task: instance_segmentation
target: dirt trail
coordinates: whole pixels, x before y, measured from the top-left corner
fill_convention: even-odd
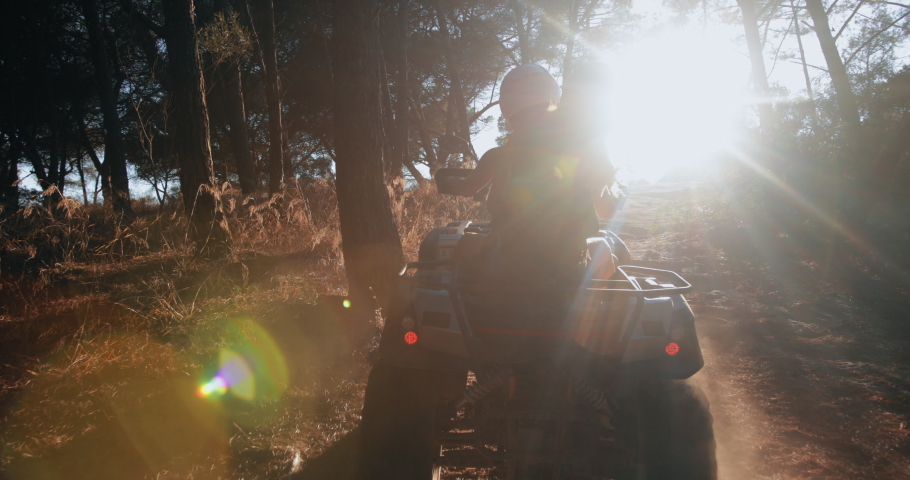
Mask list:
[[[684,187],[641,188],[630,196],[626,206],[625,236],[634,256],[677,263],[696,290],[688,298],[696,314],[706,365],[691,381],[701,384],[708,396],[715,421],[720,478],[909,478],[910,474],[910,337],[903,323],[910,318],[905,285],[879,278],[851,281],[826,273],[809,246],[727,225],[681,225],[691,219],[689,205],[699,205],[699,189]]]

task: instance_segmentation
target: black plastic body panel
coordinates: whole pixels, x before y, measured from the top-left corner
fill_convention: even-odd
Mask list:
[[[621,367],[621,375],[652,379],[680,380],[689,378],[696,373],[705,365],[696,333],[694,322],[685,322],[678,325],[684,331],[683,340],[677,342],[680,351],[674,355],[670,355],[663,351],[668,342],[664,339],[659,339],[648,346],[657,350],[654,357],[648,360],[642,361],[624,362]]]

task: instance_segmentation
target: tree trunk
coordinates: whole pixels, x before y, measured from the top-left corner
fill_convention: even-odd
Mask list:
[[[563,76],[564,78],[571,73],[571,68],[575,47],[578,30],[578,0],[571,0],[568,15],[568,27],[566,43],[566,50],[563,65]]]
[[[149,75],[154,77],[165,91],[170,91],[171,87],[166,66],[166,62],[162,61],[160,53],[158,49],[158,37],[150,30],[140,25],[134,25],[133,34],[133,41],[138,49],[142,51],[145,58],[145,63],[149,69]]]
[[[813,129],[816,133],[818,130],[818,118],[814,99],[814,95],[807,63],[806,60],[804,47],[801,39],[799,14],[792,0],[790,2],[793,17],[793,21],[795,30],[806,87],[813,120]]]
[[[839,116],[844,125],[842,147],[833,159],[832,185],[830,189],[834,196],[850,190],[852,185],[845,183],[844,172],[858,160],[863,157],[859,143],[861,124],[857,102],[852,90],[845,66],[838,51],[828,22],[827,13],[821,0],[806,0],[806,7],[813,21],[814,29],[824,55],[835,92]],[[857,233],[865,227],[865,220],[874,203],[874,192],[868,190],[868,186],[861,180],[852,186],[854,202],[848,202],[845,207],[836,199],[829,202],[833,211],[840,209],[837,219],[852,226]],[[868,170],[855,173],[858,178],[868,178]],[[839,240],[832,245],[833,252],[839,249]]]
[[[376,18],[380,12],[377,0],[352,0],[347,2],[333,2],[333,58],[336,184],[343,252],[350,295],[354,304],[368,306],[370,302],[370,288],[381,306],[387,299],[403,259],[399,234],[392,214],[388,192],[383,182],[379,63],[380,38]]]
[[[404,163],[405,167],[407,168],[414,178],[418,185],[422,187],[427,184],[427,179],[423,177],[421,173],[410,159],[406,159]]]
[[[394,137],[392,133],[395,129],[390,87],[386,64],[383,53],[380,54],[380,75],[382,122],[383,153],[385,173],[385,179],[390,180],[391,178],[393,159],[392,140]]]
[[[229,129],[229,136],[239,182],[243,195],[251,195],[256,193],[259,187],[259,183],[255,170],[248,130],[241,79],[241,71],[239,62],[233,61],[224,65],[222,80],[224,86],[226,118]]]
[[[454,108],[456,127],[454,131],[464,140],[471,144],[470,123],[468,122],[466,101],[460,74],[460,60],[452,45],[448,27],[447,14],[441,2],[436,2],[436,10],[440,32],[445,50],[446,68],[450,83],[450,97],[453,101],[449,103],[449,108]]]
[[[269,193],[274,194],[280,191],[282,183],[287,180],[284,174],[290,174],[287,140],[282,114],[280,77],[278,67],[275,34],[274,9],[272,0],[261,0],[256,2],[259,10],[257,31],[260,47],[269,120]]]
[[[884,190],[880,187],[883,186],[892,178],[895,171],[904,155],[910,148],[910,115],[905,114],[899,126],[886,145],[876,162],[872,170],[872,180],[871,185],[874,190]],[[876,200],[880,198],[882,192],[878,192]]]
[[[80,181],[80,185],[82,190],[83,196],[83,205],[88,205],[88,197],[87,186],[84,171],[84,157],[80,154],[76,161],[76,165],[79,175]]]
[[[105,133],[104,171],[109,187],[110,198],[105,199],[110,202],[115,212],[129,218],[134,216],[131,203],[125,151],[119,114],[117,106],[119,93],[117,86],[113,81],[96,0],[82,0],[81,5],[87,28],[91,55],[102,114]]]
[[[53,118],[50,135],[50,141],[48,150],[49,154],[45,178],[45,183],[49,186],[55,186],[62,200],[63,188],[64,186],[60,180],[58,173],[61,162],[61,138],[61,124],[57,114],[52,114]],[[50,204],[57,204],[56,200]]]
[[[759,31],[758,24],[759,20],[755,8],[754,0],[736,0],[743,14],[743,23],[745,36],[752,68],[752,77],[754,89],[758,97],[758,109],[761,128],[766,131],[773,125],[773,112],[763,55],[763,45]]]
[[[796,43],[799,47],[799,60],[803,67],[803,78],[806,82],[806,92],[809,96],[809,101],[812,102],[812,108],[815,109],[815,96],[812,92],[812,80],[809,75],[809,66],[806,62],[806,50],[803,46],[803,37],[801,33],[799,33],[799,11],[793,3],[793,0],[790,0],[790,9],[793,13],[793,27],[796,32]]]
[[[9,148],[5,157],[0,160],[0,210],[0,216],[7,216],[12,214],[19,210],[18,163],[20,155],[18,142],[14,134],[12,135],[5,135]]]
[[[429,133],[419,100],[409,97],[411,107],[417,119],[417,124],[421,145],[425,153],[425,159],[429,169],[431,179],[440,167],[439,160],[433,147]]]
[[[35,137],[34,133],[27,135],[21,129],[18,134],[19,144],[32,166],[38,184],[42,191],[47,191],[51,187],[56,185],[56,164],[53,159],[49,162],[45,162],[35,145]],[[62,198],[62,189],[57,189],[45,198],[45,206],[51,206],[56,205]],[[56,150],[56,141],[50,148],[52,153]],[[51,157],[57,156],[54,152]],[[55,132],[52,136],[56,137]]]
[[[853,93],[847,72],[832,35],[826,12],[821,0],[806,0],[806,5],[814,24],[814,29],[821,46],[837,97],[838,110],[842,120],[846,125],[851,142],[858,138],[860,123],[859,113],[856,99]]]
[[[445,111],[446,115],[444,138],[458,135],[457,121],[456,117],[457,113],[456,101],[452,90],[450,87],[446,101]],[[453,152],[449,151],[447,144],[438,139],[439,146],[437,152],[441,165],[445,168],[451,167],[449,161]]]
[[[396,17],[396,38],[393,63],[397,66],[395,83],[396,87],[395,110],[395,130],[392,145],[391,179],[394,185],[403,177],[402,166],[409,160],[408,151],[409,136],[408,125],[408,77],[407,38],[409,33],[408,16],[409,0],[400,0]]]
[[[900,123],[881,148],[877,158],[873,164],[867,166],[866,170],[860,173],[857,189],[863,196],[857,196],[862,200],[849,219],[857,230],[861,231],[866,225],[866,220],[877,203],[887,197],[893,190],[892,184],[903,189],[903,182],[892,182],[893,176],[903,157],[910,149],[910,115],[904,115]]]
[[[78,119],[78,124],[80,131],[82,144],[85,149],[97,172],[98,180],[100,180],[100,186],[103,197],[109,201],[115,196],[111,193],[110,176],[107,172],[107,167],[98,156],[95,146],[92,142],[88,134],[88,128],[80,116]]]
[[[534,62],[531,53],[530,43],[528,36],[528,32],[525,28],[524,19],[524,8],[521,1],[513,0],[511,3],[511,7],[515,20],[516,32],[519,44],[519,52],[521,64],[529,64]]]
[[[260,186],[256,173],[248,129],[242,85],[242,78],[241,59],[232,57],[216,66],[217,89],[221,99],[224,123],[226,127],[239,184],[243,194],[247,196],[257,193]],[[214,8],[227,18],[235,12],[227,0],[215,0]]]
[[[221,203],[214,184],[213,164],[209,133],[209,123],[204,94],[204,84],[200,63],[193,12],[193,0],[162,0],[162,6],[168,32],[166,42],[170,80],[172,86],[169,117],[173,126],[174,150],[179,162],[179,174],[184,206],[190,217],[190,237],[196,245],[198,254],[206,256],[224,255],[229,249],[231,241],[230,231],[223,215]]]

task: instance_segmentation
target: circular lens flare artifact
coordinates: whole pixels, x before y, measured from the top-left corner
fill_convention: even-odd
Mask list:
[[[214,366],[215,373],[204,377],[196,392],[199,397],[209,399],[232,398],[242,400],[249,403],[278,398],[288,386],[288,371],[283,355],[269,334],[260,326],[252,322],[236,321],[230,325],[228,331],[231,336],[239,337],[244,339],[229,347],[220,347],[217,362]]]

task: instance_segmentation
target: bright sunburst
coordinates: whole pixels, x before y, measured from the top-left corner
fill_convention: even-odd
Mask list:
[[[689,171],[702,168],[711,156],[724,148],[732,138],[744,100],[743,94],[747,85],[749,70],[748,60],[734,50],[734,46],[729,36],[706,37],[701,31],[691,34],[682,29],[675,29],[627,45],[608,60],[613,72],[611,126],[609,136],[611,156],[626,178],[643,178],[650,181],[658,180],[677,167],[682,167]]]

